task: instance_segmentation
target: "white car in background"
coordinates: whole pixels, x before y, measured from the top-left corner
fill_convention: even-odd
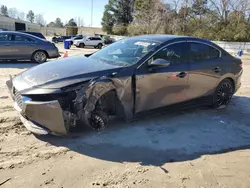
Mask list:
[[[86,46],[92,46],[96,48],[100,49],[102,48],[104,44],[104,40],[100,37],[93,36],[95,37],[85,36],[87,37],[83,37],[83,38],[78,40],[74,40],[73,44],[77,47],[84,48]]]

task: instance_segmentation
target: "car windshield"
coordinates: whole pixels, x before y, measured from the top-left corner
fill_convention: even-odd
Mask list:
[[[112,44],[107,47],[106,47],[90,56],[89,58],[97,59],[103,61],[107,63],[123,66],[129,66],[134,64],[150,51],[158,45],[159,45],[159,42],[147,40],[129,39],[123,39]]]

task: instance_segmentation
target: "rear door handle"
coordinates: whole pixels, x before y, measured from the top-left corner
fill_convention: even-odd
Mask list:
[[[176,77],[183,78],[187,75],[187,72],[182,72],[178,74],[177,73]]]
[[[220,71],[222,70],[218,67],[217,67],[212,70],[216,73],[222,72]]]

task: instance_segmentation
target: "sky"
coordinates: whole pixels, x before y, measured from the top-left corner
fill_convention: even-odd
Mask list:
[[[27,14],[28,11],[32,9],[35,14],[42,14],[47,23],[54,21],[57,17],[61,18],[62,22],[64,23],[72,18],[82,17],[83,21],[85,26],[91,26],[91,4],[92,0],[0,0],[0,5],[5,5],[9,8],[15,8],[19,11],[25,12]],[[104,7],[108,2],[108,0],[93,0],[93,27],[101,27],[101,20],[103,15]]]

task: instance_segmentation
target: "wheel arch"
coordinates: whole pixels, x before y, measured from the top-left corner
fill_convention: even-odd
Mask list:
[[[223,75],[217,84],[217,87],[223,80],[227,79],[231,81],[233,85],[235,91],[236,81],[236,79],[234,75],[230,73],[228,74]]]
[[[103,98],[105,96],[110,95],[110,93],[116,94],[115,95],[116,99],[117,99],[122,107],[126,119],[131,118],[133,115],[133,100],[131,84],[131,77],[127,77],[122,79],[115,78],[117,79],[112,78],[108,78],[106,77],[104,78],[99,78],[95,80],[90,82],[88,86],[85,90],[86,100],[86,104],[84,108],[85,113],[89,114],[93,111],[95,110],[97,102]]]
[[[115,115],[119,117],[125,117],[125,112],[124,107],[120,99],[118,98],[117,93],[115,89],[112,89],[108,91],[101,96],[100,97],[96,102],[95,105],[95,110],[97,110],[101,108],[102,106],[99,105],[106,105],[108,106],[104,106],[113,112],[108,112],[108,114],[113,115]]]
[[[84,42],[80,42],[79,45],[80,47],[83,43],[84,46],[86,46]]]

